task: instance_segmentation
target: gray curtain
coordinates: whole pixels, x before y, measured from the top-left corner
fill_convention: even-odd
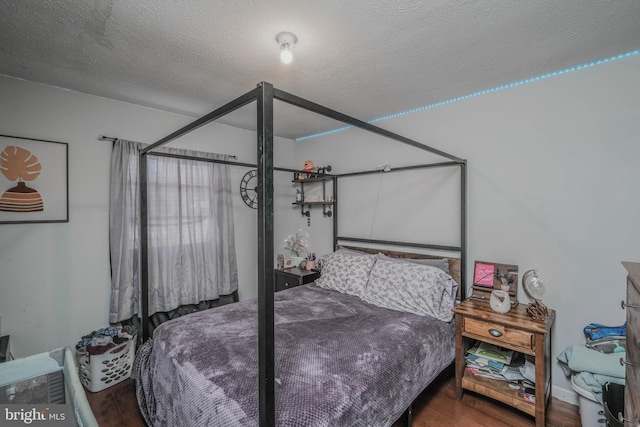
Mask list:
[[[149,313],[166,312],[187,304],[195,304],[230,294],[238,289],[238,278],[234,234],[231,185],[228,165],[203,161],[170,158],[148,155],[148,193]],[[129,319],[140,312],[139,267],[139,221],[138,151],[145,145],[133,141],[117,140],[114,144],[111,162],[110,238],[112,281],[110,322],[114,323]],[[157,151],[209,159],[226,160],[228,156],[189,150],[162,148]]]

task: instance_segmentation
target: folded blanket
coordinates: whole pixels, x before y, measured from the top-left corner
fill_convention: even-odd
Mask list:
[[[623,385],[626,383],[624,378],[613,377],[597,374],[593,374],[589,372],[577,372],[572,375],[572,382],[577,386],[592,393],[597,400],[602,403],[603,401],[603,386],[607,383],[613,383]]]
[[[558,355],[556,359],[560,362],[565,375],[569,376],[573,372],[587,372],[612,377],[621,378],[625,378],[625,369],[620,363],[620,358],[625,358],[625,355],[621,353],[612,353],[608,354],[599,352],[582,345],[571,345]]]
[[[586,347],[598,351],[602,353],[626,353],[626,337],[605,337],[594,340],[587,340]]]

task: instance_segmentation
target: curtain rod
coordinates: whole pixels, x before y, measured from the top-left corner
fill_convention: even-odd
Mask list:
[[[116,142],[119,138],[106,136],[104,135],[100,135],[99,138],[99,140],[104,141]],[[237,156],[235,155],[226,155],[230,158],[233,159],[237,159]]]

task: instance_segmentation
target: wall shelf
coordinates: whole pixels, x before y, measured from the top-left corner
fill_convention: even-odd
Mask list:
[[[300,185],[300,192],[301,200],[292,203],[293,206],[300,206],[302,216],[310,218],[312,206],[322,206],[323,216],[330,217],[333,215],[332,209],[335,203],[335,194],[330,195],[331,200],[328,200],[326,185],[327,181],[334,182],[335,177],[324,173],[324,171],[331,171],[331,165],[323,168],[318,168],[323,172],[307,172],[303,171],[294,173],[292,183]],[[317,182],[321,188],[322,192],[322,196],[315,196],[321,200],[306,200],[311,197],[305,193],[305,184],[315,185]],[[307,176],[304,178],[300,178],[301,175]],[[306,205],[307,210],[304,209]]]

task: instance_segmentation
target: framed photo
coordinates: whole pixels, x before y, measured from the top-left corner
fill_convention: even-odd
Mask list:
[[[480,261],[475,261],[473,276],[472,291],[471,299],[472,298],[489,302],[490,293],[494,290],[508,290],[512,306],[517,304],[518,266],[514,265],[500,263]]]
[[[27,138],[7,135],[0,135],[0,224],[15,223],[58,223],[69,222],[68,179],[68,144],[60,142]]]
[[[496,273],[496,269],[494,264],[484,262],[476,261],[474,270],[473,283],[475,285],[489,287],[493,288],[494,282],[494,277]]]

